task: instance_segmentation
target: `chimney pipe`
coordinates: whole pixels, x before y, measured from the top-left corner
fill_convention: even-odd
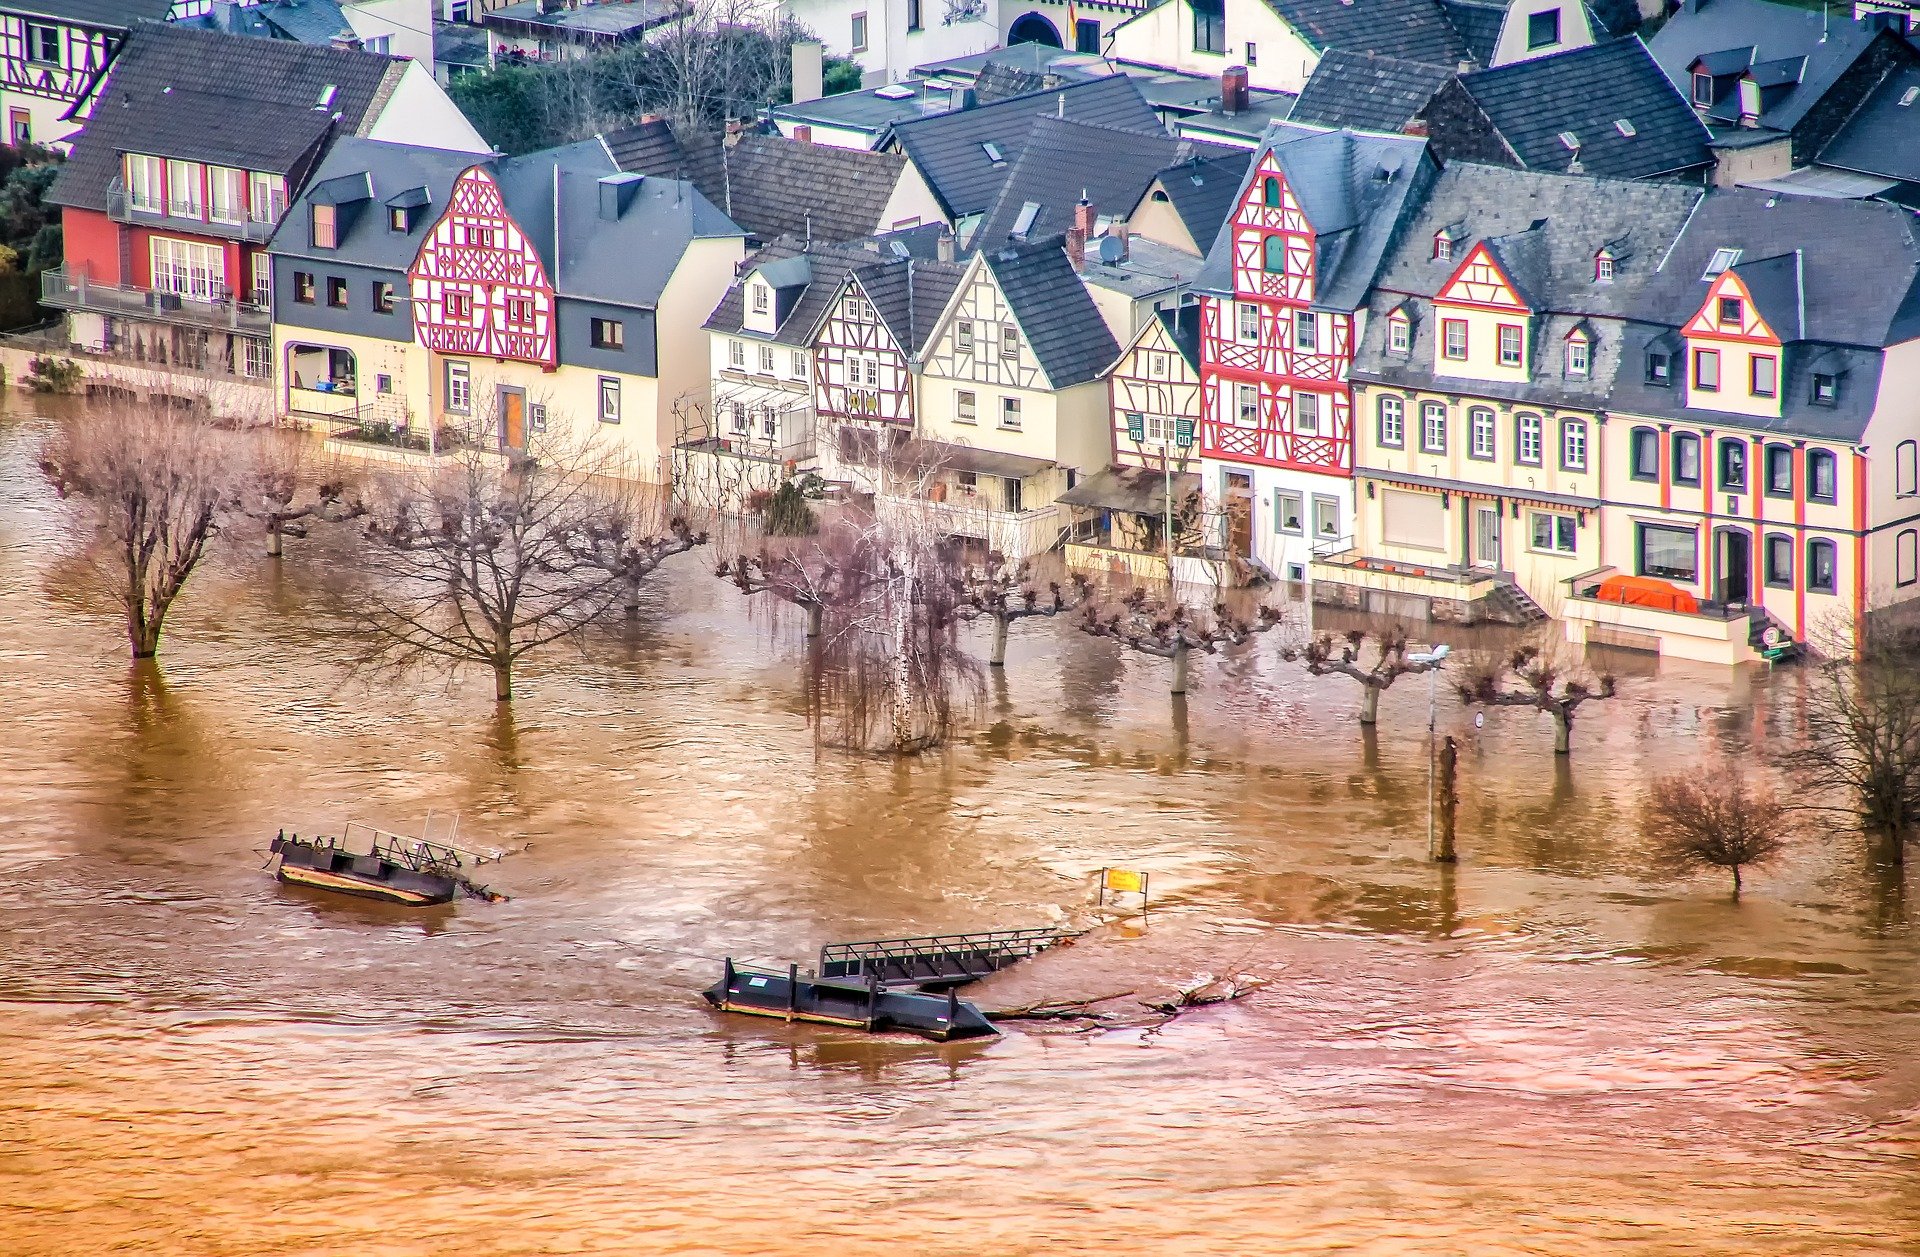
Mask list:
[[[1120,247],[1120,258],[1123,262],[1130,259],[1130,226],[1124,222],[1116,222],[1111,229],[1111,233],[1118,239]]]
[[[1231,66],[1221,73],[1221,108],[1224,113],[1231,116],[1246,111],[1249,103],[1248,72],[1246,66]]]
[[[792,103],[798,104],[821,98],[824,93],[823,58],[823,45],[816,41],[796,41],[792,47],[791,96]]]
[[[1411,137],[1424,138],[1429,137],[1429,124],[1425,118],[1415,118],[1409,120],[1403,127],[1403,134]]]
[[[938,260],[944,262],[953,262],[955,258],[955,239],[950,231],[943,231],[936,241],[936,252]]]

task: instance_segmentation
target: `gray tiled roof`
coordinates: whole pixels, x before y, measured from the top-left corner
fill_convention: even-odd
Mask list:
[[[1127,76],[1117,75],[892,126],[890,144],[898,146],[914,163],[952,219],[989,210],[1010,173],[1035,118],[1052,115],[1150,135],[1165,133],[1156,115]],[[995,164],[983,146],[992,143],[1004,160]]]
[[[1465,44],[1472,59],[1482,66],[1490,65],[1507,12],[1506,0],[1440,0],[1442,10]]]
[[[1269,7],[1311,46],[1320,50],[1334,48],[1363,53],[1368,52],[1452,67],[1470,55],[1468,45],[1448,19],[1438,0],[1366,0],[1366,4],[1345,0],[1266,0]]]
[[[1198,303],[1190,303],[1156,311],[1156,317],[1166,331],[1169,339],[1193,371],[1198,373],[1201,365],[1200,307]]]
[[[1271,151],[1316,235],[1316,307],[1351,311],[1363,303],[1406,213],[1419,203],[1435,172],[1422,139],[1402,136],[1391,137],[1343,131],[1324,131],[1277,123],[1257,151],[1233,203],[1238,204],[1266,152]],[[1222,225],[1194,287],[1202,292],[1231,292],[1232,237],[1230,217]]]
[[[1819,164],[1911,182],[1920,181],[1920,106],[1920,66],[1895,68],[1878,84],[1854,114],[1818,155]]]
[[[341,259],[380,269],[404,272],[411,264],[430,227],[447,204],[452,184],[463,171],[483,159],[471,154],[349,137],[336,141],[316,170],[306,190],[294,199],[270,247],[275,254],[318,259]],[[358,178],[370,192],[371,211],[342,215],[339,248],[331,250],[311,248],[308,207],[328,190]],[[388,203],[422,204],[427,208],[413,217],[409,233],[391,231],[388,216],[378,208]]]
[[[1455,71],[1447,67],[1389,57],[1331,49],[1324,53],[1290,114],[1291,120],[1309,125],[1399,133],[1424,107]]]
[[[853,274],[880,317],[909,355],[917,355],[925,344],[967,269],[959,263],[904,259],[890,256],[858,266]]]
[[[308,44],[327,45],[337,38],[356,39],[339,2],[335,0],[275,0],[258,6],[259,16],[277,31],[281,37]]]
[[[1043,241],[1002,246],[984,253],[985,262],[1053,390],[1062,389],[1097,378],[1118,358],[1119,346],[1065,253],[1060,236]]]
[[[1232,206],[1235,194],[1244,180],[1252,155],[1252,150],[1237,149],[1216,157],[1202,159],[1197,154],[1186,161],[1159,172],[1158,181],[1167,194],[1168,201],[1198,246],[1204,248],[1210,246]]]
[[[1579,164],[1585,173],[1622,178],[1644,178],[1703,167],[1711,163],[1706,127],[1649,55],[1637,35],[1462,76],[1458,83],[1470,94],[1523,166],[1536,170],[1567,171],[1576,155],[1560,137],[1564,132],[1577,138]]]
[[[1688,405],[1690,394],[1673,330],[1666,326],[1634,323],[1627,326],[1620,367],[1607,401],[1613,411],[1632,415],[1687,420],[1713,427],[1853,441],[1862,438],[1875,410],[1884,363],[1880,350],[1810,341],[1784,347],[1779,396],[1780,417],[1752,417]],[[1644,365],[1649,350],[1656,347],[1672,355],[1672,382],[1665,386],[1648,382]],[[1812,402],[1812,381],[1815,373],[1833,377],[1838,394],[1832,406]]]
[[[221,164],[294,176],[296,183],[329,135],[354,135],[370,124],[408,62],[404,59],[278,40],[255,39],[144,22],[134,30],[93,99],[92,112],[48,198],[57,204],[105,210],[110,183],[120,175],[122,153],[132,152]],[[329,85],[336,89],[330,109],[313,107]]]
[[[1820,8],[1758,0],[1710,0],[1691,9],[1673,13],[1650,42],[1650,51],[1666,76],[1684,93],[1690,89],[1689,66],[1701,56],[1717,59],[1716,73],[1738,73],[1738,67],[1805,58],[1805,65],[1796,71],[1793,85],[1764,93],[1760,123],[1771,129],[1792,131],[1879,34],[1841,13],[1823,14]],[[1737,93],[1733,93],[1733,116],[1737,120]]]
[[[703,326],[710,331],[738,334],[744,327],[745,281],[751,274],[801,258],[808,263],[807,287],[770,338],[776,343],[805,348],[813,343],[821,324],[845,285],[857,276],[876,312],[908,355],[918,353],[966,269],[956,263],[904,259],[887,252],[876,253],[861,243],[811,244],[790,236],[770,243],[739,266],[736,280]]]
[[[110,31],[126,30],[139,21],[164,21],[170,12],[171,0],[8,0],[4,7],[7,13],[33,17],[44,17]]]

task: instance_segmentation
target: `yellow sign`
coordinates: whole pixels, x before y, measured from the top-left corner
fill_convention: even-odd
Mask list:
[[[1104,889],[1109,892],[1122,893],[1143,893],[1145,875],[1138,871],[1107,867],[1104,871]]]

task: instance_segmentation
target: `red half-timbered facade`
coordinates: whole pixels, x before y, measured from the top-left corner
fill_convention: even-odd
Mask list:
[[[1354,314],[1344,310],[1316,309],[1316,231],[1272,151],[1266,150],[1231,217],[1232,298],[1212,294],[1202,298],[1202,454],[1212,459],[1339,476],[1352,475],[1352,404],[1348,378],[1354,343]]]
[[[911,427],[914,421],[912,377],[907,358],[891,330],[879,316],[870,295],[857,276],[851,276],[842,287],[820,329],[813,348],[815,408],[818,416],[835,422],[866,421]]]
[[[429,350],[447,355],[522,361],[556,369],[555,291],[544,264],[532,242],[508,212],[497,181],[489,171],[476,165],[463,173],[454,183],[445,212],[431,229],[408,274],[417,336]]]

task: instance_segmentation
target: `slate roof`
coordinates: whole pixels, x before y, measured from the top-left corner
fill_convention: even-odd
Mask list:
[[[1061,237],[1041,241],[1001,246],[983,253],[985,263],[1053,390],[1063,389],[1100,377],[1118,356],[1118,344],[1063,250]]]
[[[745,133],[730,147],[719,136],[703,136],[688,142],[677,140],[665,122],[650,122],[613,132],[604,137],[620,168],[646,174],[689,178],[712,202],[750,233],[768,241],[787,234],[827,241],[861,239],[884,226],[879,220],[898,186],[907,161],[902,155],[841,148],[758,133]]]
[[[1484,112],[1521,165],[1534,170],[1567,171],[1576,154],[1558,137],[1570,132],[1579,142],[1578,160],[1585,173],[1621,178],[1646,178],[1710,165],[1709,133],[1686,100],[1660,70],[1637,35],[1628,37],[1462,76],[1458,82]],[[1630,136],[1619,125],[1623,120],[1633,129]]]
[[[1253,179],[1264,154],[1271,150],[1316,234],[1316,308],[1351,310],[1361,306],[1407,210],[1418,204],[1435,172],[1423,139],[1401,136],[1388,137],[1344,131],[1322,131],[1279,123],[1272,128],[1249,164],[1247,175],[1232,201],[1236,205]],[[1224,220],[1193,287],[1200,291],[1228,294],[1232,291],[1231,222]]]
[[[1090,121],[1148,136],[1165,132],[1156,115],[1127,76],[1115,75],[965,110],[893,124],[889,141],[912,160],[951,219],[988,210],[1011,172],[1035,118],[1052,115],[1078,121]],[[993,144],[1004,160],[994,163],[983,146]]]
[[[1365,0],[1364,4],[1345,0],[1266,0],[1268,6],[1312,47],[1319,50],[1333,48],[1362,53],[1369,52],[1453,68],[1470,55],[1468,43],[1448,19],[1438,0]]]
[[[1072,226],[1075,205],[1084,193],[1100,215],[1124,215],[1131,210],[1160,171],[1186,157],[1220,153],[1217,147],[1178,140],[1161,132],[1152,134],[1044,115],[1033,120],[997,198],[969,242],[971,248],[992,247],[1008,240],[1025,219],[1024,239],[1036,239],[1061,233]],[[1036,208],[1029,221],[1024,209],[1029,204]]]
[[[348,137],[335,142],[319,165],[306,190],[294,199],[269,248],[274,254],[319,259],[344,259],[375,268],[404,272],[411,264],[430,227],[447,204],[452,184],[466,168],[484,159],[471,154]],[[342,217],[339,248],[331,250],[311,248],[308,207],[343,183],[359,179],[373,202],[366,210]],[[392,232],[385,205],[425,205],[414,217],[408,233]]]
[[[1792,131],[1880,33],[1839,13],[1823,17],[1819,8],[1757,0],[1707,0],[1692,11],[1683,9],[1670,16],[1648,46],[1665,75],[1683,94],[1690,91],[1690,66],[1697,58],[1711,58],[1710,72],[1720,75],[1738,74],[1740,67],[1770,66],[1777,85],[1763,94],[1760,125],[1775,130]],[[1717,121],[1738,121],[1738,93],[1729,92],[1711,113]],[[1788,63],[1805,57],[1805,65],[1794,67],[1792,80],[1778,79]]]
[[[910,356],[918,354],[932,334],[946,306],[966,272],[964,264],[933,261],[908,261],[890,256],[878,262],[861,265],[852,273],[881,319]]]
[[[64,22],[112,31],[127,30],[140,21],[164,21],[171,10],[171,0],[7,0],[6,12],[23,16],[52,18]]]
[[[1185,161],[1158,172],[1157,178],[1171,205],[1198,246],[1209,247],[1234,203],[1234,197],[1245,177],[1253,150],[1235,150],[1217,157],[1203,158],[1196,154]]]
[[[1290,120],[1310,125],[1398,133],[1421,111],[1454,72],[1451,68],[1395,58],[1331,49],[1324,53],[1293,107]]]
[[[1849,120],[1818,154],[1819,164],[1909,182],[1920,181],[1920,66],[1896,67],[1873,90]]]
[[[1481,0],[1440,0],[1441,7],[1449,22],[1459,33],[1473,60],[1483,66],[1490,65],[1507,12],[1507,3]]]
[[[811,345],[835,299],[848,281],[856,276],[882,321],[907,354],[918,354],[966,270],[961,264],[902,259],[889,253],[875,253],[862,243],[821,244],[786,236],[771,243],[741,264],[733,284],[704,324],[705,330],[739,334],[744,328],[746,278],[767,267],[802,258],[808,263],[808,286],[769,339],[799,348]]]
[[[277,0],[257,6],[259,16],[285,38],[308,44],[327,45],[337,38],[356,39],[338,0]]]
[[[92,111],[48,197],[53,203],[105,211],[111,183],[121,175],[121,154],[134,152],[299,176],[327,136],[358,134],[372,123],[408,63],[402,58],[275,40],[252,39],[155,23],[139,24],[93,96]],[[330,109],[313,107],[329,85],[336,89]]]
[[[1169,339],[1193,371],[1198,373],[1201,367],[1200,354],[1201,337],[1200,326],[1200,307],[1198,303],[1187,303],[1174,308],[1157,310],[1155,316],[1166,330]]]

